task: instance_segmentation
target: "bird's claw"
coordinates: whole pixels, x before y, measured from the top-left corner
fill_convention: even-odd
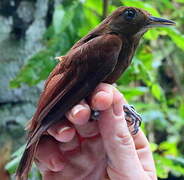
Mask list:
[[[140,115],[141,114],[138,114],[135,110],[135,108],[131,105],[126,104],[126,105],[123,106],[123,107],[125,114],[125,118],[128,123],[130,126],[133,125],[133,131],[131,133],[134,135],[138,132],[139,128],[141,125],[142,119]]]
[[[91,118],[89,119],[94,120],[99,120],[100,112],[96,110],[91,110]]]
[[[131,133],[134,135],[138,132],[139,128],[141,125],[142,119],[140,115],[140,114],[137,113],[134,107],[134,106],[126,104],[126,105],[123,106],[123,109],[125,113],[125,118],[129,125],[132,126],[133,126],[133,131]],[[100,112],[95,110],[91,110],[91,121],[95,120],[99,120]]]

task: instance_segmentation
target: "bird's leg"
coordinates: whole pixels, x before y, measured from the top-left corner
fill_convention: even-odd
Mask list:
[[[133,125],[133,129],[132,134],[134,135],[138,132],[139,128],[139,127],[141,124],[142,119],[140,115],[136,112],[135,108],[131,105],[125,104],[127,105],[123,105],[123,109],[125,113],[125,118],[128,123],[130,126]],[[100,112],[96,110],[91,110],[91,116],[90,120],[92,121],[94,120],[98,120],[100,115]]]
[[[93,120],[99,120],[100,112],[96,110],[91,110],[91,115],[90,119]]]
[[[139,127],[141,124],[142,119],[140,115],[136,112],[134,107],[131,105],[125,104],[127,105],[123,105],[123,108],[125,113],[125,117],[126,121],[130,124],[128,125],[133,125],[133,129],[132,134],[134,135],[138,132],[139,128]]]

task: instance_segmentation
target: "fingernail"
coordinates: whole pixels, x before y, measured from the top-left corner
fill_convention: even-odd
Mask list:
[[[111,93],[105,92],[106,91],[102,91],[98,92],[94,97],[93,96],[92,103],[95,109],[100,110],[104,110],[108,108],[111,104],[112,102],[112,98],[110,97],[112,97]]]
[[[72,116],[75,118],[76,115],[81,111],[85,109],[87,109],[82,105],[79,105],[75,106],[75,107],[72,111]]]
[[[66,127],[62,129],[59,131],[59,136],[55,138],[59,141],[62,142],[68,142],[72,140],[74,138],[75,134],[75,129],[74,128]]]
[[[58,130],[58,134],[61,134],[65,131],[71,130],[73,128],[69,127],[65,127],[63,128]]]
[[[105,91],[101,91],[99,92],[95,95],[95,97],[102,96],[111,96],[113,94]]]

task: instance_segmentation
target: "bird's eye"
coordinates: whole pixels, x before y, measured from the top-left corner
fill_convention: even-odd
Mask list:
[[[130,21],[136,16],[136,11],[134,10],[127,10],[123,13],[125,20]]]

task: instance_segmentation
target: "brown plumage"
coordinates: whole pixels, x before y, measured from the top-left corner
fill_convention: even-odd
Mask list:
[[[65,113],[81,100],[87,97],[95,88],[100,82],[114,83],[130,64],[135,51],[141,37],[150,27],[168,25],[173,25],[174,22],[167,20],[153,17],[145,11],[137,8],[129,7],[120,7],[108,17],[96,28],[76,43],[57,65],[48,78],[45,84],[44,90],[40,98],[37,109],[33,117],[28,126],[29,133],[27,146],[20,162],[16,175],[17,180],[27,180],[28,173],[32,163],[38,142],[39,142],[40,138],[45,131],[56,122],[64,120]]]

